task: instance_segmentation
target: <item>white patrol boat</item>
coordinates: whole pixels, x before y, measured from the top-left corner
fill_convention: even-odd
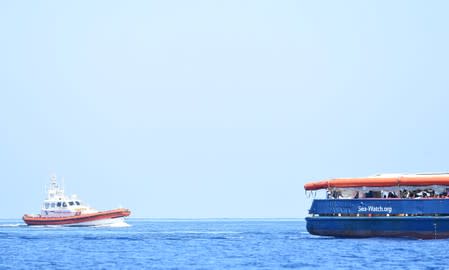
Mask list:
[[[105,211],[99,211],[88,206],[78,199],[76,195],[73,195],[69,197],[64,195],[64,189],[59,187],[55,176],[52,175],[50,185],[47,192],[47,197],[44,201],[40,215],[33,215],[25,214],[23,217],[24,222],[28,225],[39,225],[43,226],[50,225],[79,226],[94,226],[111,225],[124,222],[124,218],[130,215],[130,210],[121,208]]]

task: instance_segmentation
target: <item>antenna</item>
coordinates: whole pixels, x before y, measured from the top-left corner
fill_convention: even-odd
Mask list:
[[[56,175],[54,174],[52,174],[50,178],[51,186],[53,188],[55,188],[57,185],[56,179]]]

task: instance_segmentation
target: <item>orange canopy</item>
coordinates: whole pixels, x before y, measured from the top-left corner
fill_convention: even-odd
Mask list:
[[[449,175],[407,175],[405,176],[398,176],[386,177],[382,176],[378,177],[354,178],[340,178],[328,180],[313,182],[306,183],[304,186],[305,190],[314,190],[330,188],[346,188],[369,187],[381,187],[404,186],[422,186],[441,185],[445,185],[449,186]]]

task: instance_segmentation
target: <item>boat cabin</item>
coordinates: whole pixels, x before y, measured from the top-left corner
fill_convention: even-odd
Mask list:
[[[81,202],[79,201],[61,201],[57,202],[45,202],[44,205],[43,209],[49,209],[64,208],[76,206],[81,206]]]
[[[78,199],[76,195],[66,196],[64,192],[64,189],[59,186],[56,181],[56,177],[52,177],[50,185],[47,192],[47,198],[45,199],[41,209],[41,216],[46,217],[70,216],[74,215],[78,215],[81,213],[91,213],[96,212],[96,210],[83,203]]]

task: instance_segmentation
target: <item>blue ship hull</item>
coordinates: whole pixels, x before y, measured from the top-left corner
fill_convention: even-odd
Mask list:
[[[365,237],[407,237],[423,239],[428,239],[449,238],[449,217],[390,217],[337,217],[310,217],[306,218],[307,224],[307,229],[310,234],[323,236],[346,237],[356,237],[360,238]]]
[[[324,200],[314,200],[311,208],[309,212],[313,216],[306,218],[307,230],[314,235],[342,237],[410,237],[424,239],[449,238],[449,199],[423,199],[419,200],[415,199],[328,199]]]

